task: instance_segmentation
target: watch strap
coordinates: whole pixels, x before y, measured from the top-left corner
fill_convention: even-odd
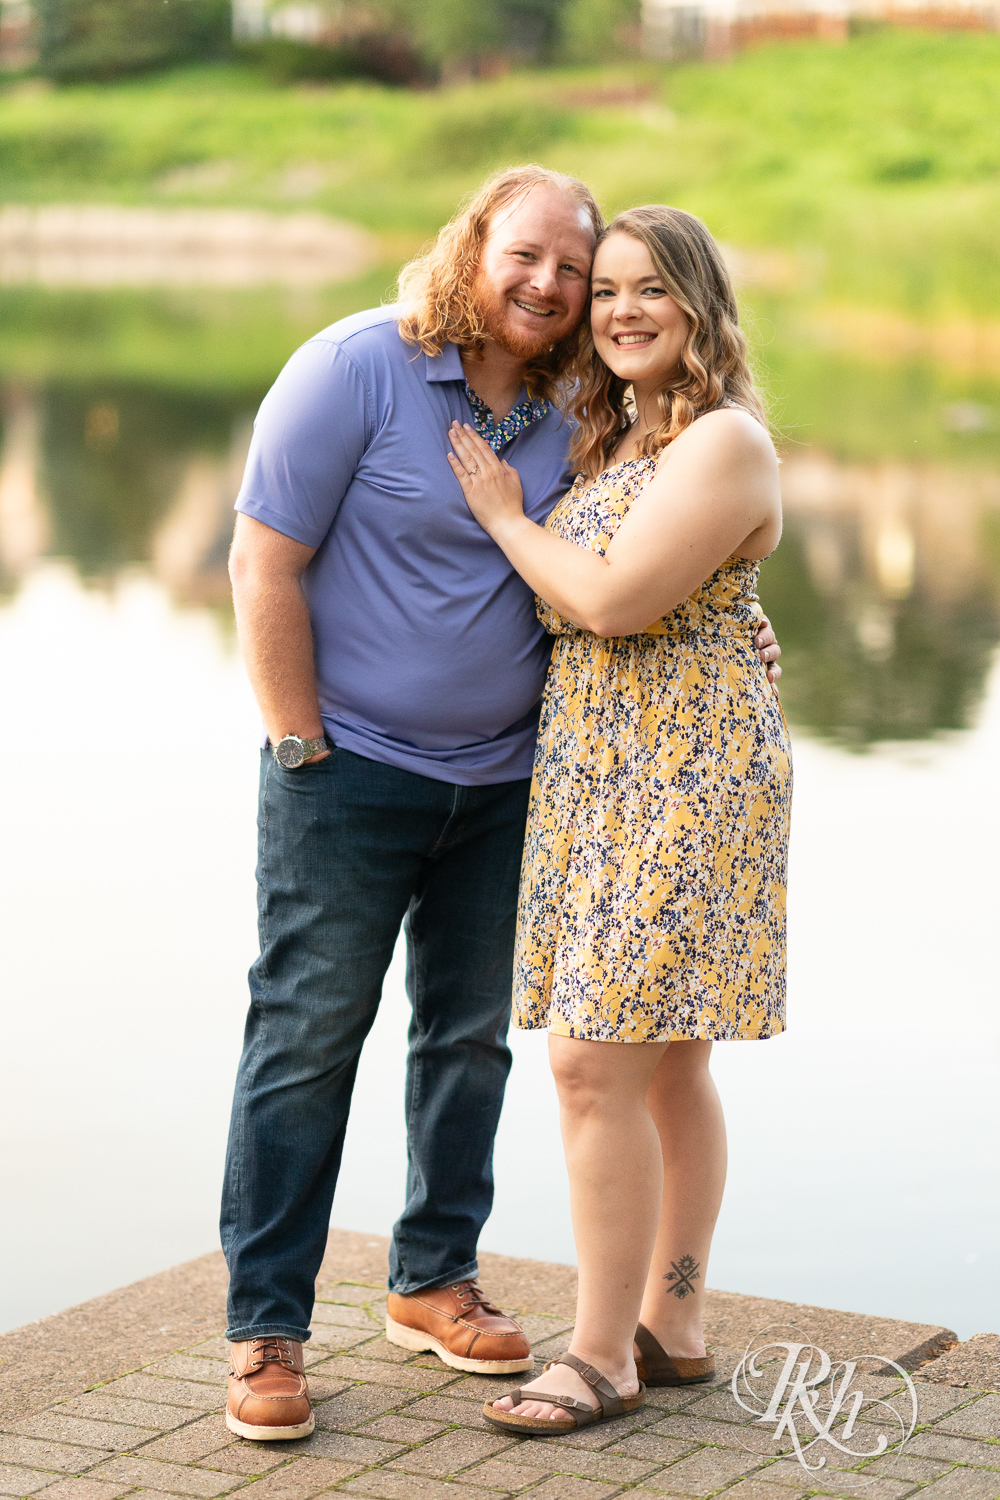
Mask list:
[[[328,748],[325,736],[312,739],[302,739],[302,748],[305,759],[308,759],[322,751]]]

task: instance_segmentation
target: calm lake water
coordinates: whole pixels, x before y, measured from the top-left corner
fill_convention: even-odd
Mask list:
[[[0,369],[4,440],[0,460],[3,889],[0,893],[7,1003],[0,1071],[0,1183],[5,1221],[0,1329],[18,1325],[213,1248],[229,1098],[245,1010],[245,972],[255,953],[253,872],[258,719],[235,649],[223,566],[251,416],[273,370],[330,308],[46,297],[3,294],[15,337]],[[1000,1327],[1000,1206],[995,1193],[1000,1026],[993,941],[1000,809],[1000,388],[970,370],[860,365],[812,335],[795,308],[760,308],[785,444],[786,535],[760,589],[785,647],[783,694],[796,746],[788,1034],[767,1044],[718,1046],[715,1067],[730,1123],[731,1175],[708,1280],[731,1290],[947,1324],[963,1335]],[[558,1140],[555,1103],[540,1037],[514,1035],[515,1068],[497,1148],[498,1198],[484,1248],[564,1262],[574,1258],[562,1168],[516,1145],[525,1118]],[[385,1234],[401,1204],[403,1183],[402,1077],[407,1009],[398,954],[361,1068],[334,1223]]]

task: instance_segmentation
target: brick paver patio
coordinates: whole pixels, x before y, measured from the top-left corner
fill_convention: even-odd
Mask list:
[[[1000,1500],[1000,1394],[917,1379],[920,1425],[904,1449],[860,1462],[827,1446],[827,1465],[808,1473],[772,1434],[738,1406],[727,1383],[739,1354],[720,1349],[716,1385],[652,1391],[644,1410],[562,1439],[518,1439],[488,1428],[480,1416],[482,1400],[517,1383],[453,1372],[431,1356],[413,1356],[388,1344],[383,1336],[384,1292],[378,1285],[347,1278],[322,1282],[306,1359],[318,1424],[312,1437],[295,1443],[254,1444],[232,1437],[223,1423],[228,1353],[220,1328],[211,1327],[166,1354],[162,1336],[150,1362],[37,1410],[0,1419],[0,1494],[15,1497],[44,1494],[46,1500],[149,1500],[168,1495],[204,1500],[240,1492],[240,1500],[302,1500],[330,1491],[373,1500],[603,1500],[625,1494],[636,1500],[697,1500],[723,1492],[734,1500],[800,1500],[808,1494],[858,1500],[895,1500],[925,1492],[928,1500]],[[565,1295],[552,1296],[553,1306],[523,1318],[542,1357],[566,1346],[571,1325]],[[886,1401],[904,1385],[891,1375],[865,1384]]]

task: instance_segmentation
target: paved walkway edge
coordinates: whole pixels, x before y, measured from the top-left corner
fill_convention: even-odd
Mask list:
[[[335,1500],[335,1493],[375,1500],[770,1500],[1000,1500],[1000,1396],[993,1334],[956,1346],[947,1329],[719,1292],[708,1293],[707,1333],[716,1353],[716,1375],[702,1386],[650,1389],[642,1408],[584,1431],[532,1439],[493,1430],[483,1419],[483,1402],[508,1391],[511,1380],[458,1373],[432,1355],[407,1353],[385,1339],[387,1240],[334,1230],[317,1284],[317,1300],[304,1357],[316,1414],[316,1432],[296,1442],[247,1442],[228,1431],[224,1420],[228,1350],[223,1334],[226,1271],[220,1254],[207,1256],[0,1337],[0,1494],[20,1500]],[[574,1268],[486,1254],[481,1271],[488,1292],[521,1317],[539,1364],[568,1346],[576,1305]],[[747,1340],[774,1325],[796,1328],[839,1361],[869,1355],[848,1369],[851,1394],[828,1378],[793,1410],[788,1392],[778,1420],[765,1412],[785,1355],[773,1349],[762,1367],[743,1372],[738,1399],[730,1385]],[[871,1355],[919,1366],[912,1380],[897,1369],[871,1369]],[[852,1415],[828,1434],[820,1423],[834,1423],[846,1400]],[[932,1384],[924,1374],[936,1366],[948,1379]],[[944,1357],[920,1363],[948,1344]]]
[[[226,1269],[222,1253],[217,1251],[0,1336],[0,1418],[8,1421],[28,1416],[217,1333],[225,1323]],[[946,1368],[955,1368],[955,1385],[971,1383],[961,1378],[961,1347],[949,1329],[718,1291],[709,1291],[706,1331],[710,1344],[739,1350],[760,1330],[774,1324],[797,1326],[834,1357],[845,1358],[862,1352],[877,1353],[934,1379],[925,1361],[952,1350]],[[483,1253],[482,1276],[491,1296],[504,1306],[524,1314],[556,1315],[572,1321],[576,1298],[576,1273],[573,1267]],[[320,1297],[325,1284],[355,1281],[375,1287],[385,1285],[387,1239],[332,1229],[326,1257],[317,1284]],[[1000,1364],[995,1335],[978,1336],[994,1342],[971,1351],[978,1359],[979,1388],[999,1388],[995,1376]],[[980,1383],[994,1365],[993,1382]]]

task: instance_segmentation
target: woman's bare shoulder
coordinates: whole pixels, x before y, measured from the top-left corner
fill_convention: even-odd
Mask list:
[[[752,449],[762,453],[774,453],[774,445],[764,425],[752,414],[743,407],[729,406],[712,410],[695,419],[675,442],[692,446],[696,443],[719,443],[745,449]]]
[[[678,461],[686,466],[688,461],[709,465],[714,469],[735,465],[745,474],[748,468],[762,472],[777,471],[777,457],[773,442],[765,427],[749,411],[736,407],[727,407],[705,413],[693,422],[663,451],[661,468]]]

